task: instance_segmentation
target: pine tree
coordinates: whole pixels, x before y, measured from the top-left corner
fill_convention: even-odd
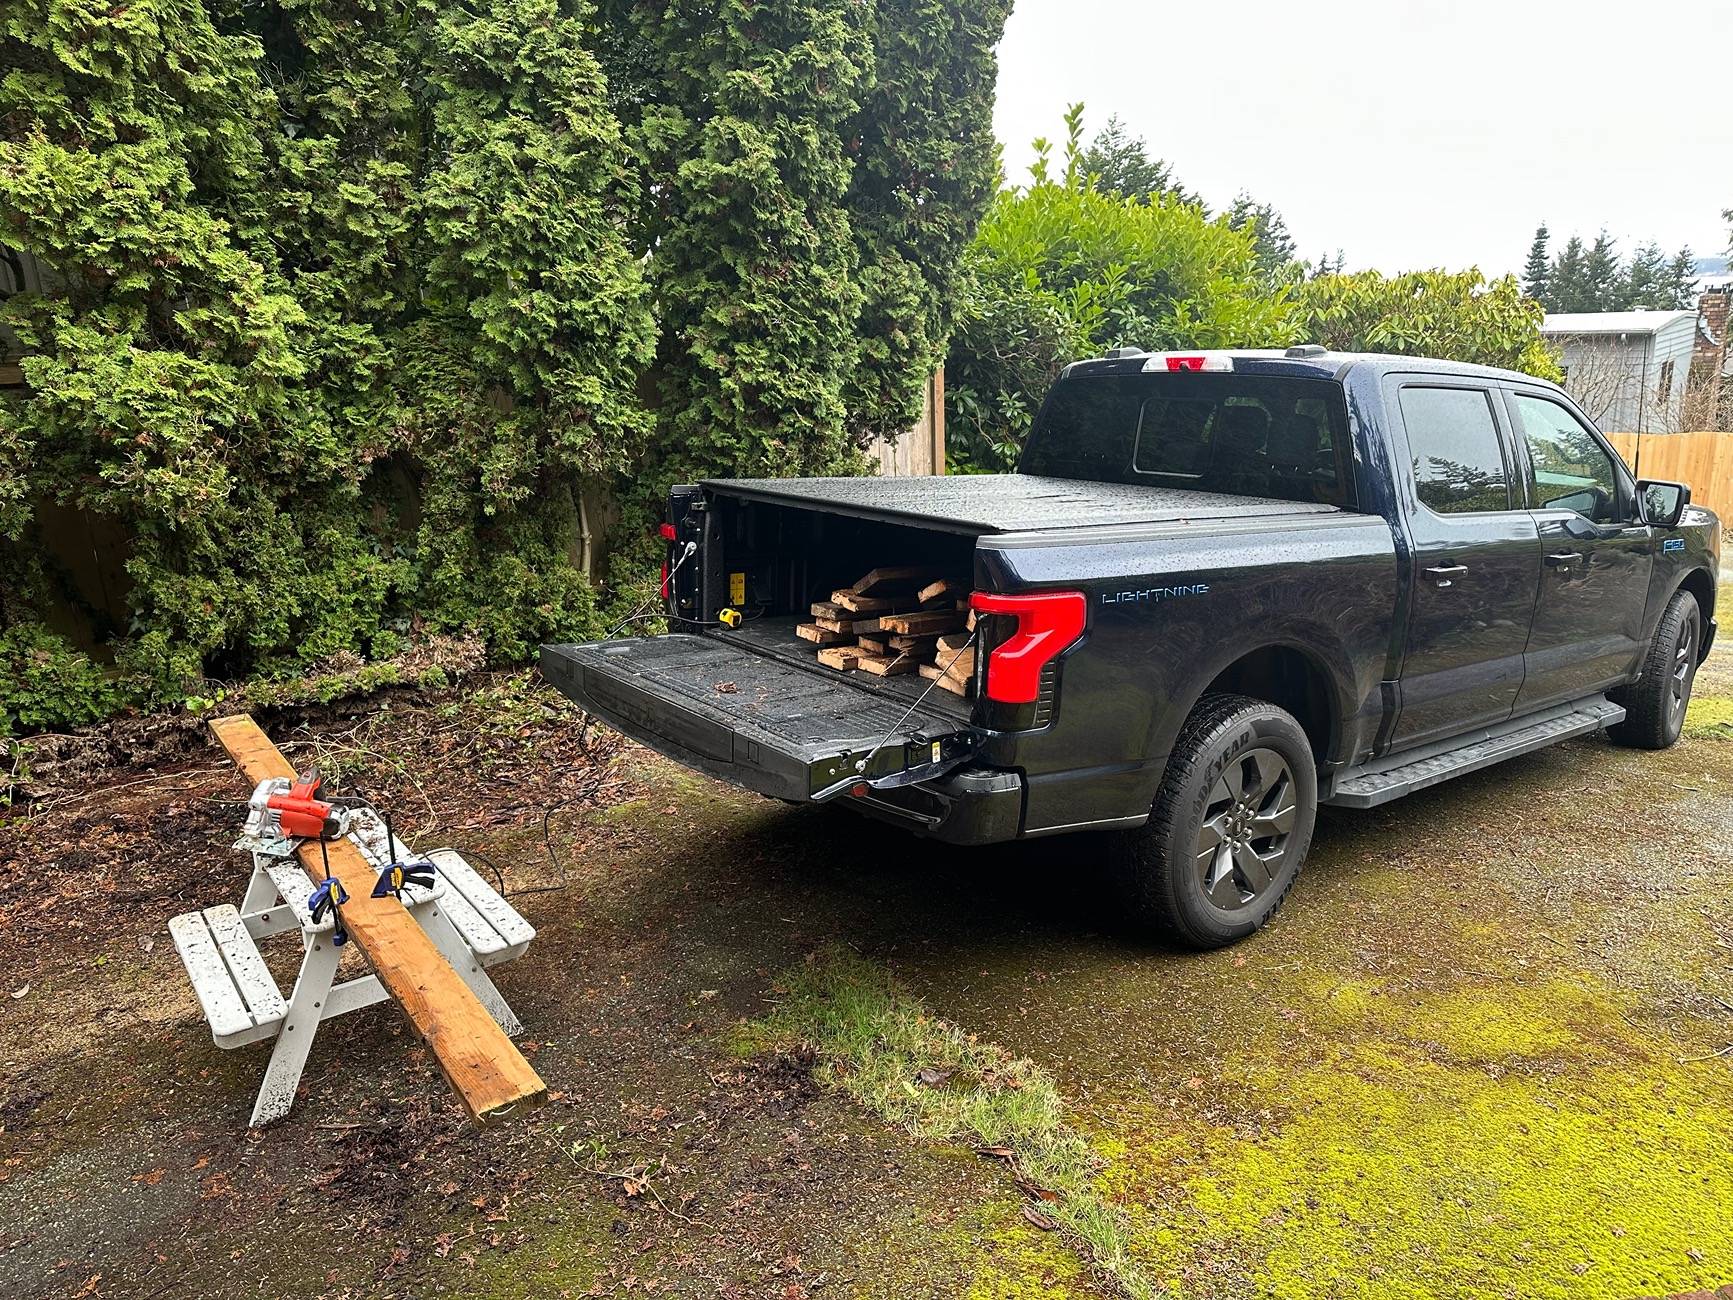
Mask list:
[[[1667,268],[1664,283],[1664,306],[1677,310],[1689,310],[1696,306],[1696,259],[1692,250],[1687,246],[1682,248]]]
[[[1622,292],[1622,268],[1616,245],[1617,241],[1603,228],[1588,253],[1584,265],[1584,285],[1590,311],[1607,311],[1619,309]]]
[[[1168,162],[1152,157],[1145,139],[1133,136],[1115,115],[1080,154],[1080,164],[1091,188],[1146,204],[1158,198],[1196,204],[1202,200],[1178,183]]]
[[[1615,309],[1666,309],[1673,305],[1675,294],[1669,282],[1669,269],[1667,259],[1657,244],[1650,242],[1640,247],[1633,256],[1627,271],[1619,301]]]
[[[1555,258],[1550,273],[1549,282],[1552,301],[1549,305],[1550,310],[1563,313],[1590,311],[1595,310],[1588,300],[1585,275],[1586,250],[1580,237],[1573,235]]]
[[[1295,259],[1296,245],[1281,214],[1270,204],[1257,202],[1248,194],[1242,191],[1226,214],[1229,226],[1235,230],[1250,229],[1257,250],[1259,270],[1272,279],[1282,275]]]
[[[1536,231],[1523,274],[1523,287],[1526,294],[1551,309],[1551,266],[1548,254],[1550,234],[1547,224],[1543,222]]]

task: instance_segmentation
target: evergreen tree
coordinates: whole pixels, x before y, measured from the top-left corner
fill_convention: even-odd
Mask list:
[[[855,156],[846,205],[855,231],[863,305],[853,330],[861,351],[842,392],[850,431],[856,441],[909,430],[919,417],[928,377],[942,361],[951,326],[958,268],[995,189],[998,156],[992,130],[997,45],[1009,10],[1009,0],[877,0],[873,25],[875,78],[847,132]]]
[[[114,656],[118,692],[137,702],[179,699],[205,675],[296,674],[329,655],[389,658],[404,648],[403,629],[477,632],[497,657],[520,657],[539,641],[596,633],[590,589],[569,552],[581,478],[617,464],[648,427],[636,390],[654,335],[639,259],[620,233],[634,196],[605,84],[565,0],[494,0],[480,19],[457,0],[302,0],[281,7],[176,2],[86,9],[52,0],[12,0],[0,26],[0,242],[27,251],[47,270],[45,292],[15,295],[0,310],[26,346],[27,393],[0,410],[0,732],[8,728],[11,634],[69,603],[46,570],[36,512],[43,501],[111,520],[129,536],[127,627],[94,630]]]
[[[1189,203],[1201,203],[1201,199],[1177,183],[1169,163],[1151,156],[1147,143],[1143,138],[1133,136],[1115,115],[1080,154],[1080,165],[1091,187],[1101,192],[1120,196],[1144,204],[1160,199]]]
[[[1608,309],[1664,309],[1672,307],[1676,296],[1669,282],[1669,269],[1667,259],[1657,244],[1650,242],[1640,247],[1631,259],[1617,303]]]
[[[1551,267],[1548,254],[1550,235],[1547,225],[1544,221],[1536,231],[1524,270],[1522,283],[1525,293],[1548,307],[1552,306],[1550,298]]]
[[[1549,310],[1561,313],[1587,312],[1596,310],[1586,277],[1586,250],[1580,237],[1572,235],[1554,261],[1550,273],[1550,295]]]
[[[1306,278],[1312,279],[1345,274],[1345,251],[1338,249],[1333,256],[1327,251],[1321,254],[1316,262],[1304,264]]]
[[[1296,245],[1280,213],[1270,204],[1257,202],[1247,193],[1241,191],[1226,214],[1229,226],[1237,230],[1249,230],[1253,237],[1258,256],[1259,269],[1268,279],[1280,278],[1295,260]]]
[[[843,142],[872,74],[872,49],[863,25],[866,14],[853,0],[805,0],[771,5],[745,0],[673,0],[634,12],[661,56],[661,102],[645,106],[640,133],[647,168],[663,201],[657,215],[651,271],[663,334],[658,364],[660,469],[639,480],[647,513],[658,509],[662,486],[670,476],[775,476],[847,472],[852,466],[841,388],[859,350],[855,330],[862,304],[857,243],[845,203],[852,173]]]
[[[1603,228],[1588,253],[1584,265],[1584,288],[1589,311],[1617,310],[1621,294],[1622,268],[1616,245],[1617,241]]]
[[[1682,248],[1667,268],[1664,284],[1664,299],[1661,305],[1678,310],[1692,310],[1697,304],[1696,283],[1696,258],[1691,249],[1687,246]]]

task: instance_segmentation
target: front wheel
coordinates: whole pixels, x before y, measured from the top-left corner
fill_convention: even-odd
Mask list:
[[[1682,590],[1673,596],[1661,618],[1644,659],[1639,681],[1611,692],[1609,697],[1627,710],[1625,720],[1607,729],[1610,739],[1623,746],[1655,750],[1671,747],[1680,737],[1699,660],[1702,641],[1702,615],[1694,596]]]
[[[1206,695],[1182,726],[1147,825],[1122,837],[1116,857],[1130,903],[1140,917],[1167,930],[1186,945],[1202,949],[1229,945],[1260,929],[1279,908],[1297,876],[1310,845],[1317,807],[1316,771],[1309,740],[1297,720],[1277,706],[1248,696]]]

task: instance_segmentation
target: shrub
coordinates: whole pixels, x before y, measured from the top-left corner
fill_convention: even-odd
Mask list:
[[[57,705],[12,713],[15,726],[81,718],[120,699],[177,700],[206,676],[291,675],[333,654],[389,655],[402,627],[481,630],[497,658],[521,658],[539,639],[594,631],[592,595],[570,553],[575,494],[585,479],[623,466],[650,426],[634,389],[654,341],[645,285],[623,229],[635,196],[599,66],[583,47],[576,10],[555,0],[497,0],[480,16],[449,0],[403,7],[376,0],[311,0],[278,10],[224,9],[221,27],[200,0],[149,0],[109,9],[19,0],[0,32],[0,243],[28,250],[45,270],[45,290],[7,300],[3,318],[25,345],[26,396],[0,404],[0,582],[9,616],[69,601],[73,593],[43,561],[42,502],[113,520],[128,539],[130,632],[115,642],[116,688],[74,670]]]
[[[1040,145],[1029,187],[998,193],[965,260],[966,282],[947,363],[947,423],[952,464],[963,471],[1012,468],[1040,400],[1064,363],[1121,344],[1152,348],[1286,345],[1296,337],[1288,288],[1270,285],[1260,266],[1255,230],[1249,223],[1236,230],[1230,216],[1209,217],[1200,206],[1158,195],[1146,203],[1092,189],[1079,159],[1080,111],[1072,110],[1062,176],[1051,175],[1049,154]]]
[[[98,721],[119,706],[119,691],[88,656],[71,649],[64,640],[38,624],[23,624],[0,630],[0,736],[15,730]]]
[[[1375,271],[1324,275],[1303,283],[1297,293],[1300,328],[1307,339],[1337,350],[1382,352],[1433,357],[1512,369],[1557,382],[1562,376],[1555,356],[1539,331],[1546,311],[1536,300],[1525,296],[1514,275],[1488,283],[1476,268],[1458,273],[1427,271],[1387,277]]]

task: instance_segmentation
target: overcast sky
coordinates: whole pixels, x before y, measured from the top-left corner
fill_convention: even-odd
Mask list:
[[[1720,213],[1733,205],[1733,6],[1728,0],[1454,0],[1336,0],[1178,4],[1095,0],[1017,0],[1001,46],[996,125],[1012,181],[1024,182],[1034,136],[1060,137],[1065,105],[1086,102],[1086,137],[1115,115],[1173,165],[1181,182],[1219,207],[1243,189],[1281,210],[1305,258],[1343,249],[1350,269],[1481,268],[1490,274],[1520,269],[1537,223],[1548,221],[1556,249],[1573,231],[1590,240],[1603,225],[1619,238],[1622,254],[1652,238],[1671,253],[1687,242],[1699,255],[1724,254],[1728,231]]]

